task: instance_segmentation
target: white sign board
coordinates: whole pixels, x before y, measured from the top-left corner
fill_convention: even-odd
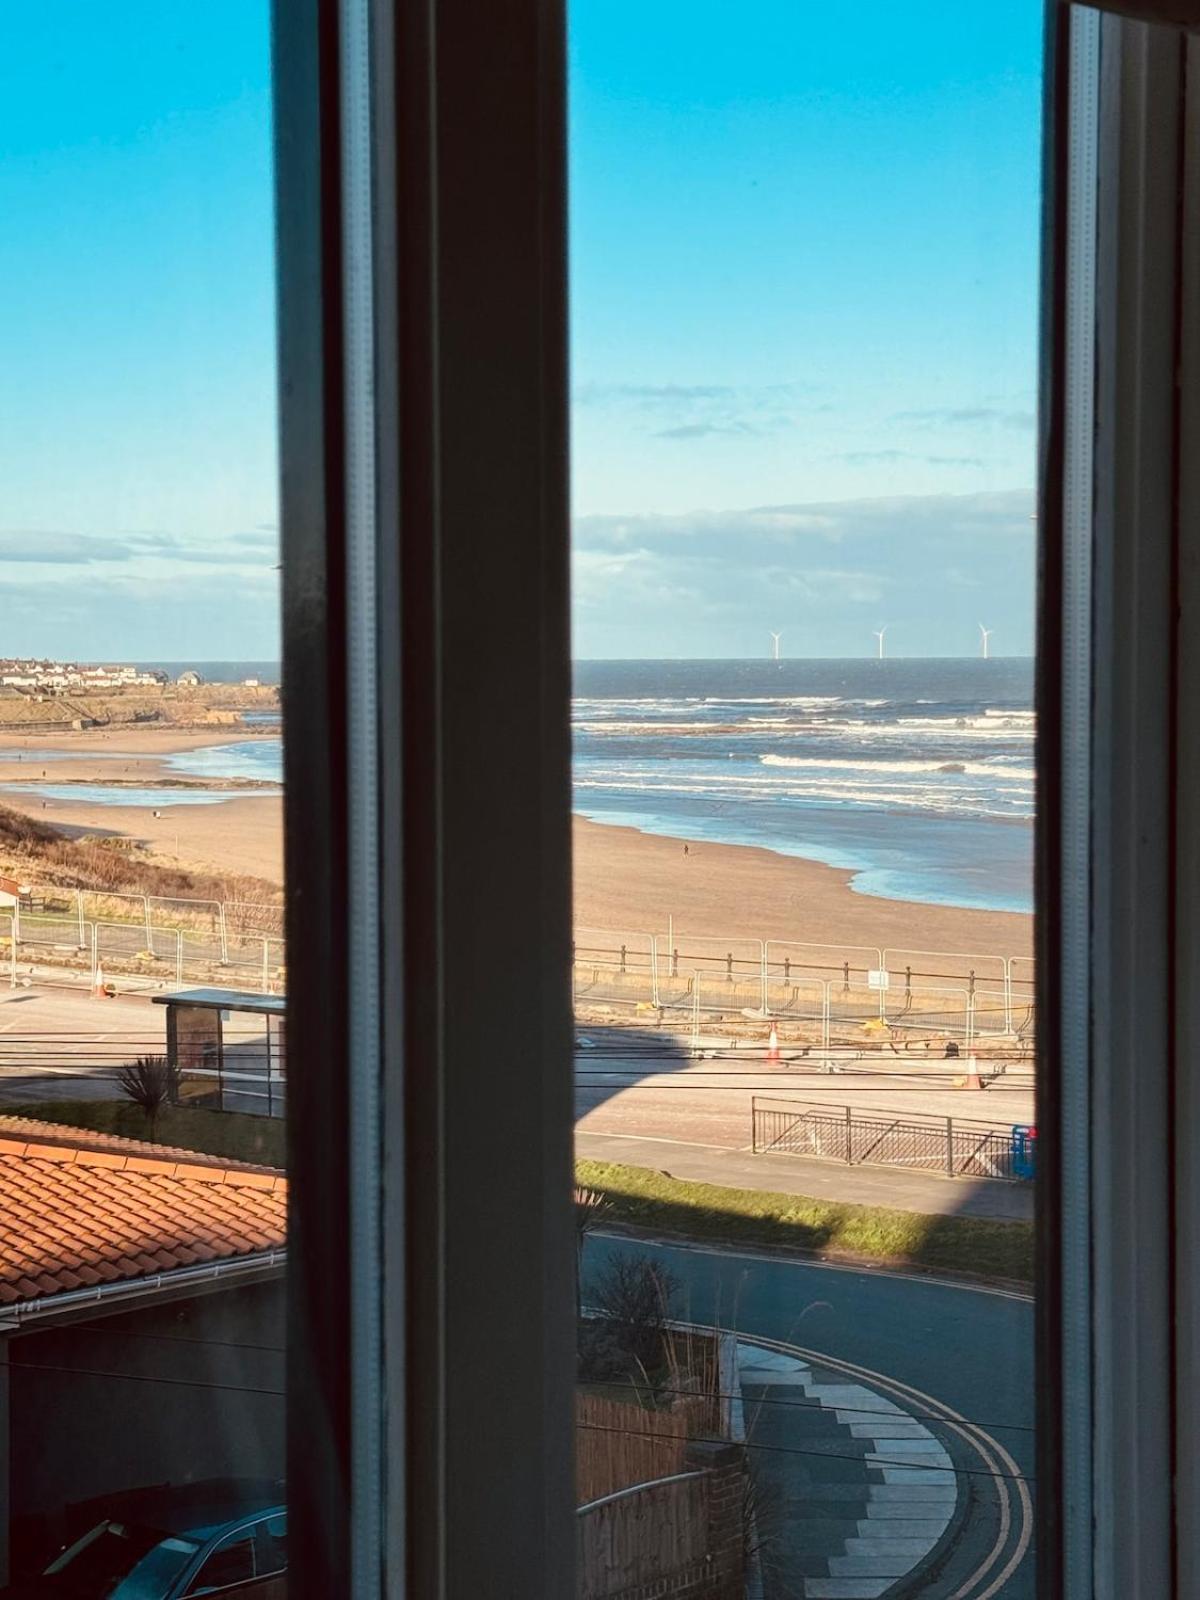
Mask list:
[[[878,990],[887,990],[890,985],[890,972],[885,969],[870,969],[867,974],[869,987]]]

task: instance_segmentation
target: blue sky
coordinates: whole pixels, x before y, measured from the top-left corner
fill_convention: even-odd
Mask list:
[[[979,619],[994,627],[997,654],[1032,650],[1034,432],[1041,4],[1027,0],[991,7],[867,0],[851,10],[778,0],[735,6],[724,0],[574,0],[571,50],[576,653],[583,655],[761,655],[770,629],[783,629],[785,654],[853,656],[869,649],[871,629],[890,624],[889,648],[899,654],[974,653]]]
[[[66,5],[0,7],[0,595],[4,599],[0,651],[167,659],[274,656],[278,651],[275,351],[267,8],[250,0],[123,0],[114,7],[69,0]]]
[[[574,0],[571,29],[572,237],[576,654],[757,656],[776,627],[789,655],[862,654],[885,622],[895,654],[972,653],[980,617],[994,627],[998,654],[1031,649],[1040,5],[860,4],[852,16],[799,2]],[[272,656],[278,644],[273,285],[267,8],[253,0],[126,0],[116,9],[76,3],[0,10],[0,587],[5,622],[0,651],[173,659]]]

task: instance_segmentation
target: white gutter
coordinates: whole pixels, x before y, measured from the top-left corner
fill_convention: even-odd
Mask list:
[[[188,1266],[130,1280],[104,1283],[83,1289],[71,1290],[8,1306],[0,1310],[0,1333],[17,1331],[28,1323],[51,1318],[62,1312],[86,1310],[90,1305],[109,1310],[113,1301],[136,1301],[184,1288],[197,1287],[236,1278],[281,1272],[286,1264],[286,1250],[279,1249],[242,1256],[196,1266]]]

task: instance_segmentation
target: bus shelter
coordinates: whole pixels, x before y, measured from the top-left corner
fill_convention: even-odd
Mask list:
[[[166,1008],[166,1051],[169,1064],[177,1073],[180,1104],[278,1117],[286,1114],[286,998],[210,987],[153,996],[154,1002]]]

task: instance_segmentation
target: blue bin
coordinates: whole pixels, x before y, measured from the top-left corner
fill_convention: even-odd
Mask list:
[[[1012,1163],[1013,1178],[1032,1182],[1036,1176],[1037,1128],[1031,1125],[1015,1125],[1012,1129],[1011,1143]]]

